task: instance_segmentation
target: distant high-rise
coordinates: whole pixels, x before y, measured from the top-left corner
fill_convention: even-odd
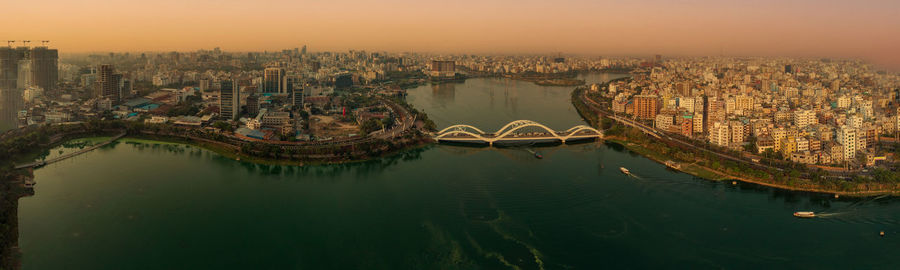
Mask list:
[[[284,68],[280,67],[269,67],[264,70],[263,93],[280,93],[285,90],[283,84],[284,84],[285,72]]]
[[[784,72],[787,73],[791,74],[795,71],[794,70],[792,65],[785,65],[784,68]]]
[[[239,87],[231,80],[221,81],[220,99],[219,102],[220,114],[223,119],[231,120],[235,120],[239,118],[240,110],[240,92]]]
[[[299,52],[303,55],[305,55],[307,52],[307,46],[305,45],[303,45],[301,51]]]
[[[246,103],[246,109],[248,114],[252,117],[256,116],[259,112],[259,98],[255,93],[251,93],[247,98]]]
[[[121,98],[119,83],[121,79],[121,75],[115,74],[115,68],[111,65],[106,64],[100,66],[98,75],[95,84],[96,97],[108,98],[115,103],[119,102]]]
[[[5,47],[0,47],[0,121],[2,125],[6,125],[13,126],[17,118],[17,112],[22,105],[23,101],[22,90],[18,85],[20,61],[26,59],[27,53],[27,48],[21,47],[17,48]]]
[[[290,100],[290,104],[296,109],[301,108],[303,103],[303,90],[302,86],[298,77],[288,76],[285,79],[286,94],[287,93]]]
[[[45,93],[52,95],[56,95],[58,78],[58,51],[44,46],[40,47],[36,47],[31,50],[31,58],[32,62],[31,69],[31,76],[30,80],[33,85],[44,89]]]
[[[436,77],[451,77],[455,76],[456,70],[455,61],[433,60],[431,67],[431,76]]]

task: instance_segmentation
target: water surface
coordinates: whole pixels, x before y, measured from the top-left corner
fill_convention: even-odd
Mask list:
[[[123,141],[35,171],[37,195],[21,199],[19,206],[20,238],[25,269],[502,269],[526,269],[673,268],[899,268],[900,205],[894,198],[844,199],[699,179],[677,172],[616,147],[593,143],[538,149],[546,158],[538,160],[523,148],[492,149],[437,145],[365,163],[304,167],[260,165],[232,160],[199,148],[176,144]],[[511,120],[531,119],[560,130],[583,123],[569,103],[570,87],[547,87],[503,79],[472,79],[462,83],[420,87],[409,91],[409,102],[427,112],[440,128],[460,122],[493,131]],[[799,209],[828,213],[824,218],[801,220],[790,215]],[[637,177],[626,177],[617,170],[620,165],[631,169]],[[593,75],[595,80],[612,79],[618,75]],[[876,235],[884,229],[886,237]]]

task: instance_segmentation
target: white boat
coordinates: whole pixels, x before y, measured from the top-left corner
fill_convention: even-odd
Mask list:
[[[793,214],[795,217],[802,218],[813,218],[815,217],[815,213],[810,211],[802,211],[800,212],[796,212]]]
[[[619,168],[621,172],[627,175],[630,175],[630,171],[627,169],[623,167],[621,167]]]

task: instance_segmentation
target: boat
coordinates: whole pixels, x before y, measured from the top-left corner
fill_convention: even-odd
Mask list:
[[[544,158],[543,157],[542,154],[541,154],[537,152],[534,153],[535,158],[540,159]]]
[[[629,170],[623,167],[621,167],[619,168],[621,172],[627,175],[630,175],[631,174]]]
[[[680,164],[671,160],[668,160],[663,163],[666,165],[666,166],[675,170],[680,170]]]
[[[813,218],[815,217],[815,213],[810,211],[802,211],[800,212],[796,212],[793,214],[795,217],[802,218]]]

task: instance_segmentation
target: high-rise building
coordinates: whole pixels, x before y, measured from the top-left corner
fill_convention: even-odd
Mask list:
[[[121,94],[119,82],[122,77],[120,74],[115,74],[115,68],[111,65],[105,64],[100,66],[98,75],[95,84],[96,96],[102,98],[109,98],[114,103],[118,103],[121,98]]]
[[[239,118],[240,114],[240,92],[239,87],[231,80],[226,80],[221,82],[219,105],[221,118],[228,120],[235,120]]]
[[[17,121],[17,112],[23,105],[23,92],[18,83],[20,61],[26,58],[26,48],[22,47],[17,48],[5,47],[0,47],[0,126],[10,126],[14,127],[13,123]]]
[[[284,89],[285,70],[281,67],[269,67],[264,70],[263,90],[262,88],[262,93],[283,93]]]
[[[247,112],[251,117],[255,117],[259,112],[260,111],[259,104],[259,97],[254,93],[252,93],[247,97],[246,102],[246,108]]]
[[[643,119],[655,119],[656,116],[659,110],[659,98],[655,95],[636,95],[634,98],[635,110],[634,114],[636,118]]]
[[[301,84],[299,78],[291,76],[285,78],[285,85],[287,89],[287,93],[290,100],[290,104],[292,105],[294,109],[302,108],[303,104],[303,89]]]
[[[843,159],[847,161],[852,161],[856,154],[858,143],[858,138],[857,129],[844,125],[839,131],[837,138],[838,142],[842,145],[843,149]]]
[[[36,47],[31,50],[31,76],[30,80],[33,85],[34,86],[42,88],[47,95],[57,95],[58,72],[58,50],[49,48],[45,46],[40,47]]]
[[[456,68],[454,61],[438,60],[433,60],[431,67],[431,76],[436,77],[451,77],[455,76]]]

